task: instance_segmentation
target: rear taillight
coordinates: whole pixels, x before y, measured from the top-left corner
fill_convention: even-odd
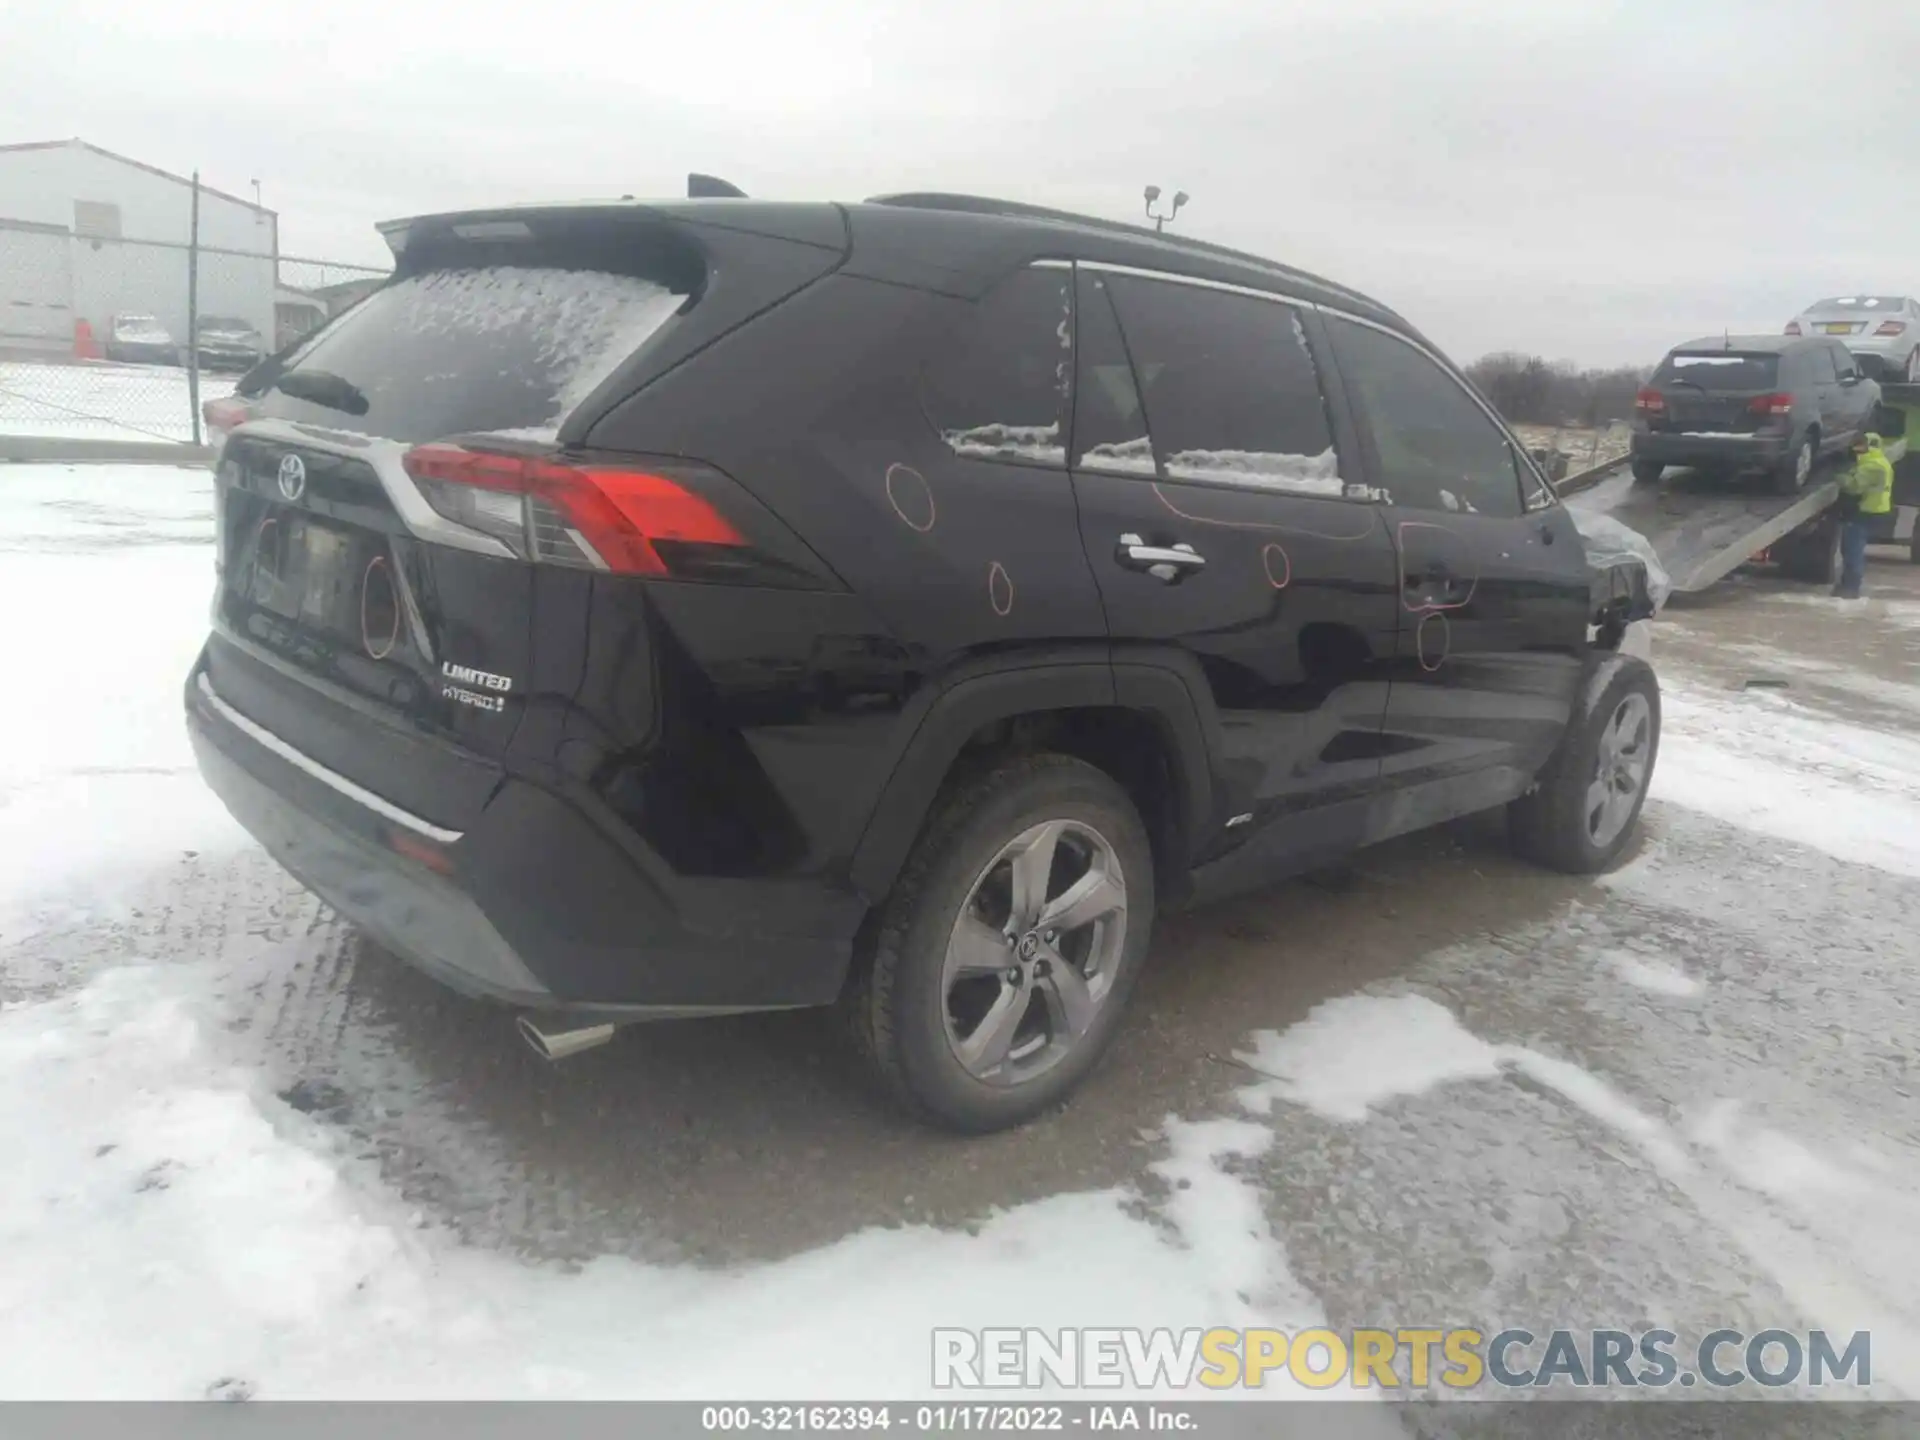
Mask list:
[[[1800,324],[1796,321],[1790,321],[1785,328],[1784,333],[1789,336],[1802,336],[1802,331]]]
[[[1897,336],[1903,333],[1906,327],[1903,322],[1889,320],[1880,324],[1874,332],[1876,336]]]
[[[415,446],[404,454],[403,465],[431,506],[446,519],[500,539],[517,556],[535,561],[632,574],[666,576],[677,573],[672,554],[682,547],[742,547],[746,543],[737,528],[706,499],[675,480],[645,469],[590,463],[571,465],[544,456],[505,454],[437,443]]]
[[[1652,413],[1665,412],[1665,397],[1656,388],[1644,387],[1638,391],[1635,401],[1635,409]]]
[[[202,415],[208,430],[223,436],[250,418],[252,413],[250,403],[237,398],[227,397],[205,401],[202,406]]]
[[[1754,414],[1773,416],[1785,416],[1791,413],[1793,398],[1790,394],[1776,393],[1756,397],[1749,402],[1749,410]]]

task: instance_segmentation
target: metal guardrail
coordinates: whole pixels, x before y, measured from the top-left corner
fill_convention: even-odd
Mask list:
[[[1630,463],[1630,456],[1622,455],[1592,468],[1566,476],[1557,482],[1551,482],[1556,493],[1562,497],[1592,488]]]

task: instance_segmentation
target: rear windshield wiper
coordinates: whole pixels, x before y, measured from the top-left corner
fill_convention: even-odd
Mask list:
[[[285,372],[275,377],[267,388],[278,389],[291,397],[313,403],[354,416],[366,415],[370,401],[359,388],[343,377],[328,371],[302,369]]]

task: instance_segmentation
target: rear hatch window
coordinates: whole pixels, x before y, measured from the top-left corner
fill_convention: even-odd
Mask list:
[[[1770,390],[1776,383],[1779,361],[1778,354],[1717,352],[1675,352],[1664,360],[1654,376],[1654,384],[1673,383],[1695,386],[1710,392],[1754,392]]]
[[[415,443],[466,433],[508,431],[549,437],[568,413],[686,302],[686,292],[667,277],[537,263],[521,264],[467,264],[406,275],[374,293],[297,355],[260,402],[259,413]]]

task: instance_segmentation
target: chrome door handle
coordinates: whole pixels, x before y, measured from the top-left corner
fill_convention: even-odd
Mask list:
[[[1119,537],[1116,557],[1121,564],[1129,568],[1144,570],[1162,580],[1171,581],[1185,574],[1204,568],[1206,561],[1190,545],[1183,542],[1164,547],[1146,544],[1139,535],[1130,533]]]

